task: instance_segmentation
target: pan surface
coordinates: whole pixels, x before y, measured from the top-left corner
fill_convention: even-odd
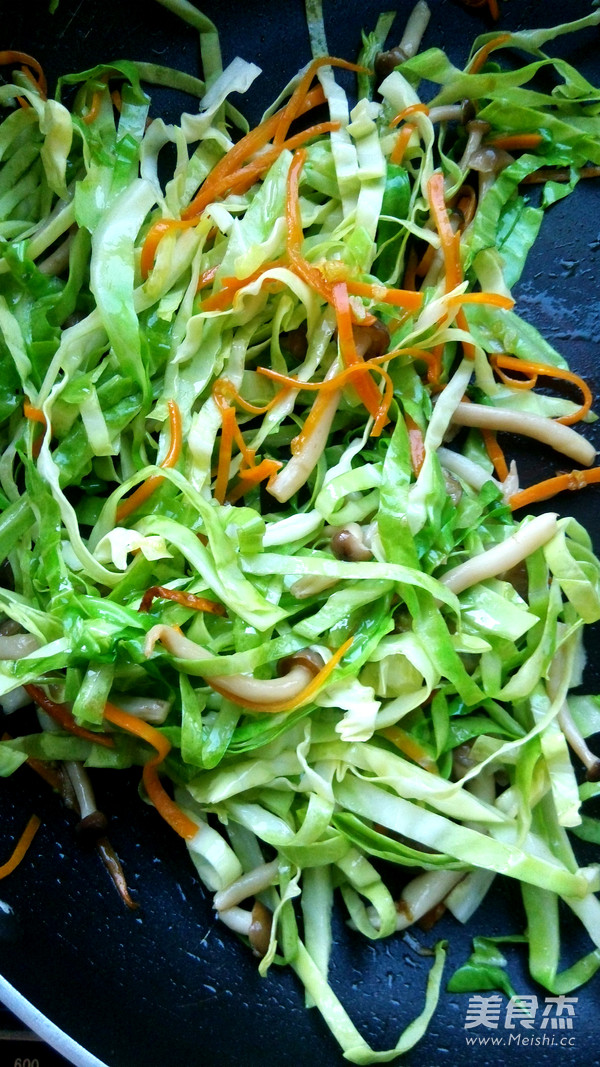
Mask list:
[[[200,884],[183,845],[137,794],[138,772],[104,772],[94,780],[100,805],[110,819],[110,840],[122,860],[138,911],[124,908],[96,855],[76,843],[73,819],[37,777],[25,767],[0,785],[4,840],[18,836],[31,810],[40,813],[44,823],[26,860],[0,888],[0,973],[43,1015],[109,1067],[152,1067],[162,1065],[256,1067],[277,1062],[278,1067],[329,1067],[344,1062],[318,1013],[305,1009],[301,990],[293,975],[275,967],[261,980],[251,954],[214,917],[208,892]],[[441,937],[449,940],[448,976],[470,955],[473,934],[498,935],[523,932],[524,918],[517,887],[500,879],[466,930],[448,915],[431,931],[372,945],[348,929],[336,915],[332,983],[365,1037],[377,1048],[390,1047],[405,1024],[420,1011],[430,959],[421,953]],[[3,47],[29,51],[42,61],[52,87],[57,75],[119,58],[151,60],[198,73],[198,49],[194,32],[151,0],[61,0],[55,13],[35,0],[5,4],[0,21]],[[515,294],[521,314],[536,325],[598,393],[600,357],[600,189],[590,181],[551,209]],[[579,991],[570,1030],[534,1031],[555,1037],[557,1042],[505,1043],[501,1049],[467,1044],[465,1025],[468,996],[444,994],[424,1040],[402,1062],[423,1065],[518,1063],[525,1057],[537,1065],[598,1063],[600,976]],[[235,101],[253,123],[310,54],[302,0],[212,0],[201,5],[220,30],[225,64],[238,54],[261,65],[264,73],[245,101]],[[452,0],[430,0],[433,14],[425,43],[442,45],[462,66],[474,37],[492,27],[482,8],[469,12]],[[372,0],[324,0],[330,52],[352,59],[358,53],[361,28],[371,29],[382,5]],[[583,0],[501,1],[501,29],[557,23],[587,13],[592,6]],[[590,77],[600,80],[599,37],[597,28],[554,43],[552,51],[570,58]],[[558,501],[590,530],[600,550],[600,498],[594,489]],[[518,994],[545,994],[529,980],[523,947],[507,946],[510,978]],[[600,632],[590,627],[585,691],[600,692]],[[153,112],[174,119],[189,104],[162,91],[153,94]],[[590,948],[569,927],[563,941],[574,959]],[[411,5],[400,0],[393,34],[399,38]],[[530,458],[520,456],[525,481]]]

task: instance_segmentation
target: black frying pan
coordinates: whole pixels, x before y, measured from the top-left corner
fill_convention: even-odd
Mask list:
[[[0,914],[0,974],[41,1013],[64,1031],[110,1067],[210,1067],[259,1067],[276,1062],[279,1067],[331,1067],[344,1061],[316,1011],[307,1011],[295,977],[274,967],[263,981],[249,952],[212,915],[210,897],[198,881],[183,845],[137,795],[138,772],[105,772],[95,780],[100,805],[110,818],[110,839],[121,858],[140,909],[132,913],[123,906],[94,851],[83,849],[75,840],[73,818],[27,767],[1,783],[3,848],[19,834],[31,810],[41,813],[44,823],[26,860],[0,887],[0,896],[13,911]],[[517,887],[500,878],[467,930],[447,916],[432,932],[371,945],[347,929],[336,915],[332,983],[367,1038],[377,1047],[391,1047],[407,1021],[420,1010],[429,960],[416,949],[445,936],[450,944],[447,976],[470,954],[472,934],[520,933],[525,923]],[[49,14],[47,0],[2,1],[2,46],[30,51],[43,62],[52,85],[59,74],[118,58],[151,59],[197,73],[198,51],[194,32],[150,0],[60,0],[56,14]],[[553,207],[516,293],[521,312],[541,329],[598,392],[600,239],[599,185],[583,182],[573,197]],[[309,55],[302,0],[207,0],[201,8],[219,24],[225,63],[238,53],[262,66],[265,74],[241,105],[252,122]],[[468,997],[445,995],[424,1040],[403,1062],[431,1065],[519,1063],[525,1058],[537,1065],[599,1063],[600,1036],[598,1010],[600,976],[579,992],[569,1046],[507,1044],[501,1049],[467,1046],[465,1025]],[[433,14],[426,42],[442,44],[462,64],[474,36],[491,27],[483,12],[468,12],[452,0],[430,0]],[[331,52],[354,58],[363,25],[370,29],[382,4],[374,0],[324,0]],[[589,12],[588,0],[500,0],[503,28],[551,24]],[[600,79],[598,30],[551,46]],[[593,532],[600,550],[598,489],[559,500]],[[528,978],[524,951],[507,947],[510,976],[517,993],[545,995]],[[598,628],[589,630],[586,691],[600,691]],[[154,111],[174,120],[189,102],[156,92]],[[590,948],[572,928],[565,937],[565,952],[574,958]],[[398,0],[397,38],[412,4]],[[30,1010],[12,998],[10,1004],[32,1021]],[[78,1062],[86,1062],[71,1046],[62,1048]],[[527,455],[520,456],[525,481],[529,476]]]

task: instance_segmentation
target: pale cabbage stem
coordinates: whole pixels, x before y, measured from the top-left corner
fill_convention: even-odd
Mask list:
[[[523,525],[503,542],[454,567],[439,578],[440,582],[457,595],[471,586],[511,569],[549,541],[557,531],[557,513],[545,513]]]
[[[266,706],[287,701],[299,696],[313,678],[313,672],[306,666],[296,664],[283,676],[272,679],[257,679],[250,675],[242,674],[223,676],[207,672],[203,676],[225,696],[241,703],[259,704]],[[157,641],[161,642],[170,653],[180,659],[198,661],[214,658],[203,647],[187,638],[175,628],[159,623],[148,632],[145,643],[145,655],[150,656]]]
[[[537,439],[579,463],[589,467],[594,461],[597,452],[592,444],[570,427],[549,418],[525,412],[471,403],[459,403],[452,417],[452,422],[456,425],[482,428],[518,434]]]
[[[246,899],[256,896],[272,885],[278,874],[279,868],[278,859],[259,865],[243,875],[224,889],[214,894],[213,907],[219,912],[231,909]]]

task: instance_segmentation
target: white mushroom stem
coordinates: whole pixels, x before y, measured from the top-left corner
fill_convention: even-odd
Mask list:
[[[336,585],[340,579],[336,578],[314,575],[300,577],[290,588],[290,592],[295,598],[300,599],[308,598]]]
[[[438,458],[443,468],[458,477],[466,484],[479,492],[486,483],[491,481],[501,490],[501,485],[493,476],[477,463],[459,453],[441,446],[437,451]]]
[[[421,42],[428,25],[431,13],[428,4],[423,0],[418,0],[407,21],[402,39],[399,47],[406,57],[406,59],[412,58],[419,50]]]
[[[27,633],[18,633],[10,635],[0,636],[0,659],[7,660],[18,660],[29,655],[35,651],[40,647],[40,642],[34,635]]]
[[[248,898],[256,896],[270,886],[277,877],[279,869],[278,859],[271,862],[259,865],[239,878],[224,889],[215,894],[213,904],[214,908],[219,912],[232,908]]]
[[[110,700],[123,710],[152,725],[160,725],[165,722],[171,706],[169,700],[135,697],[119,693],[111,696]]]
[[[317,464],[326,446],[331,426],[339,404],[342,393],[341,389],[337,389],[324,398],[321,393],[317,393],[311,412],[316,409],[319,413],[318,421],[304,439],[301,446],[275,478],[267,491],[282,503],[290,499],[305,483]],[[339,361],[335,359],[324,380],[328,381],[340,371]]]
[[[237,907],[233,907],[226,910],[219,912],[219,919],[232,930],[237,933],[245,936],[249,936],[252,923],[252,913],[248,910]]]
[[[523,525],[503,542],[475,556],[445,573],[439,581],[457,595],[471,586],[511,569],[549,541],[555,535],[557,524],[557,513],[545,513]]]
[[[288,673],[278,678],[262,680],[243,674],[224,676],[199,671],[208,681],[211,686],[235,702],[247,705],[276,705],[298,697],[314,676],[313,672],[305,666],[294,664]],[[188,639],[175,628],[160,624],[151,629],[146,636],[145,649],[146,656],[150,656],[157,641],[161,642],[168,651],[179,659],[192,660],[198,665],[202,660],[214,658],[203,647]]]
[[[67,760],[62,763],[67,773],[77,800],[82,820],[91,815],[97,811],[97,805],[90,779],[82,764],[78,761]]]
[[[426,872],[410,881],[403,891],[397,905],[396,931],[405,929],[420,919],[435,907],[441,903],[448,894],[465,876],[465,870],[435,870]]]
[[[483,428],[518,434],[537,439],[579,463],[589,467],[594,461],[597,452],[593,445],[570,427],[552,419],[525,412],[471,403],[458,403],[452,418],[454,425]]]

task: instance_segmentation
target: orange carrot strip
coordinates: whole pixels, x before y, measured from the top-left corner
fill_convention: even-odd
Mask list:
[[[158,730],[148,723],[107,702],[104,709],[104,718],[125,731],[139,737],[156,750],[156,754],[144,763],[142,775],[147,794],[163,819],[183,838],[189,840],[197,834],[198,827],[179,807],[166,792],[159,778],[158,769],[170,751],[172,745]]]
[[[480,71],[487,61],[491,52],[503,46],[511,38],[511,34],[501,34],[491,39],[476,52],[466,69],[466,73],[475,74]]]
[[[418,310],[422,307],[424,298],[422,293],[407,289],[389,288],[378,283],[363,282],[352,279],[346,279],[346,285],[349,294],[368,298],[380,303],[384,303],[410,310]]]
[[[312,391],[320,391],[323,399],[312,408],[299,435],[292,440],[291,447],[293,455],[301,450],[321,416],[323,409],[327,408],[329,397],[332,393],[343,387],[348,381],[358,375],[364,375],[364,369],[378,372],[385,381],[385,390],[383,396],[378,392],[379,404],[374,414],[375,422],[370,436],[378,436],[389,420],[387,414],[393,395],[393,383],[388,373],[379,364],[387,361],[400,354],[418,352],[415,358],[421,358],[421,350],[403,349],[371,359],[367,365],[356,362],[348,366],[330,379],[319,382],[303,382],[293,377],[276,372],[270,368],[258,367],[256,371],[288,388]]]
[[[300,173],[307,157],[306,149],[299,148],[294,154],[287,178],[286,200],[287,250],[291,266],[295,273],[328,302],[332,303],[332,289],[319,270],[312,265],[302,256],[301,247],[303,240],[303,234],[299,202],[299,185]]]
[[[110,749],[114,747],[112,739],[103,734],[90,731],[78,725],[69,708],[65,705],[56,702],[46,695],[43,689],[34,684],[28,683],[23,686],[29,696],[63,729],[75,735]]]
[[[167,599],[178,603],[185,607],[221,616],[226,614],[225,607],[221,604],[204,598],[191,593],[162,586],[152,586],[145,592],[138,608],[138,612],[148,612],[152,605],[152,601],[156,598]]]
[[[428,106],[422,103],[416,103],[406,107],[393,118],[389,124],[392,128],[398,125],[407,118],[416,113],[430,114]]]
[[[404,416],[408,432],[411,456],[411,462],[415,475],[418,476],[425,460],[425,456],[424,437],[421,429],[412,417],[406,412]]]
[[[264,481],[266,481],[268,487],[282,466],[281,462],[268,458],[265,458],[257,465],[248,470],[241,470],[239,474],[240,481],[228,495],[227,499],[230,504],[235,503],[254,487]]]
[[[223,504],[226,496],[235,430],[236,419],[234,410],[229,406],[220,406],[222,424],[216,481],[214,491],[214,496],[219,503]]]
[[[345,282],[338,282],[332,286],[332,303],[335,310],[340,351],[344,363],[346,367],[361,363],[364,367],[364,373],[354,384],[356,391],[365,407],[371,416],[376,417],[381,403],[381,396],[370,375],[367,366],[362,358],[358,355],[354,338],[352,316],[347,286]]]
[[[535,386],[538,376],[542,376],[571,382],[577,386],[583,396],[583,403],[579,409],[570,415],[560,417],[556,421],[566,425],[570,425],[582,419],[589,411],[593,402],[593,396],[586,382],[577,374],[569,370],[539,363],[534,361],[524,360],[504,354],[499,354],[490,356],[490,363],[504,382],[512,386],[524,388],[531,388]],[[530,379],[519,386],[519,382],[503,373],[504,370],[514,370],[525,375],[529,375]]]
[[[522,134],[500,135],[486,141],[485,144],[496,148],[503,149],[508,151],[521,149],[526,150],[538,147],[544,139],[541,133],[523,133]]]
[[[91,125],[99,115],[102,101],[102,90],[95,90],[92,97],[92,102],[87,112],[82,116],[83,122],[87,125]]]
[[[395,165],[401,165],[411,138],[416,129],[415,125],[407,123],[401,129],[396,138],[390,157],[390,162]]]
[[[148,478],[146,482],[141,485],[128,497],[121,501],[117,507],[115,519],[117,523],[122,521],[139,508],[153,493],[164,480],[162,475],[153,475]],[[170,443],[168,451],[160,465],[163,468],[171,468],[176,465],[182,448],[182,430],[181,417],[178,405],[174,400],[168,400],[170,435]]]
[[[19,63],[32,70],[37,74],[36,85],[40,92],[40,94],[45,100],[47,97],[47,84],[43,69],[40,64],[35,58],[28,54],[23,52],[11,50],[0,51],[0,66],[4,66]]]
[[[442,369],[442,361],[444,345],[442,344],[437,344],[432,350],[432,360],[428,367],[428,372],[427,379],[430,384],[437,384],[439,381]]]
[[[42,409],[33,406],[29,401],[25,401],[23,407],[23,413],[26,418],[30,420],[41,424],[45,429],[47,425],[47,421]]]
[[[278,125],[273,139],[274,145],[282,145],[286,138],[290,127],[293,122],[300,114],[311,84],[318,70],[324,66],[333,66],[356,72],[364,72],[365,68],[344,60],[328,56],[322,56],[315,59],[310,63],[294,90],[288,102],[281,110]]]
[[[482,438],[489,458],[493,464],[496,475],[500,481],[504,481],[508,476],[508,468],[503,450],[497,441],[496,434],[492,431],[488,429],[481,429]]]
[[[433,245],[429,244],[420,261],[417,262],[415,266],[415,275],[420,278],[425,277],[429,270],[433,262],[436,250]]]
[[[265,120],[238,141],[216,165],[205,180],[194,198],[182,214],[182,218],[187,219],[201,214],[205,207],[215,199],[214,191],[225,176],[230,175],[248,159],[267,144],[275,134],[281,117],[281,110]],[[325,98],[321,87],[308,94],[298,114],[302,114],[323,102]]]
[[[311,680],[303,690],[296,696],[275,704],[264,705],[257,702],[244,702],[242,706],[257,713],[275,713],[292,710],[309,702],[322,687],[353,642],[354,638],[350,637],[334,652],[330,659]],[[222,690],[207,677],[208,684],[218,692]],[[241,703],[229,692],[227,698],[237,703]]]
[[[515,302],[513,298],[498,293],[490,292],[466,292],[451,297],[448,301],[448,306],[462,305],[466,303],[483,304],[499,307],[510,311],[514,306]]]
[[[7,862],[0,866],[0,880],[12,873],[24,858],[42,821],[34,814],[30,818],[22,834],[17,843],[11,856]]]
[[[462,330],[469,333],[469,327],[462,305],[458,311],[456,317],[456,325]],[[470,342],[462,341],[464,356],[468,359],[475,360],[475,346]]]
[[[153,267],[158,245],[166,234],[175,230],[183,230],[197,224],[197,219],[191,220],[179,220],[162,218],[152,224],[145,238],[140,257],[140,271],[143,278],[147,277]]]
[[[436,774],[440,773],[435,762],[421,745],[404,730],[400,727],[395,725],[383,729],[379,731],[383,736],[393,744],[410,759],[428,771]]]
[[[526,489],[512,495],[509,502],[512,510],[516,510],[551,498],[561,492],[567,490],[574,491],[579,490],[589,485],[600,482],[600,466],[591,469],[581,470],[574,470],[542,481]]]
[[[460,233],[455,234],[449,219],[445,198],[443,173],[436,171],[431,176],[427,185],[427,193],[431,212],[435,226],[440,237],[446,276],[446,292],[451,291],[462,281],[462,270],[460,262]]]
[[[205,299],[202,303],[202,311],[224,310],[232,304],[236,293],[241,289],[253,282],[269,271],[286,265],[282,259],[264,264],[245,278],[228,277],[222,278],[222,288]]]

